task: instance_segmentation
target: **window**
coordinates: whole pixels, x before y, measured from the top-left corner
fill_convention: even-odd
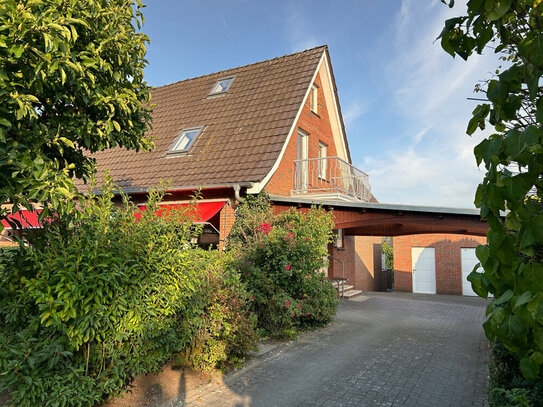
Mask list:
[[[196,139],[202,131],[204,127],[194,128],[186,129],[182,130],[179,136],[172,145],[169,150],[167,154],[173,154],[178,153],[187,152]]]
[[[309,135],[300,129],[299,128],[298,135],[298,162],[299,166],[297,168],[297,190],[305,191],[308,187],[308,143]]]
[[[324,142],[319,142],[319,177],[322,179],[326,179],[327,171],[327,146]]]
[[[318,113],[318,90],[317,85],[313,84],[311,89],[310,96],[310,108],[314,113]]]
[[[234,80],[234,79],[233,75],[232,77],[223,78],[218,80],[212,89],[209,95],[213,95],[226,93],[229,88]]]

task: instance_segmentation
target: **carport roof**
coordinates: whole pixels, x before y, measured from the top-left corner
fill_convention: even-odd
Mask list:
[[[307,199],[295,197],[287,197],[271,196],[275,212],[279,213],[291,207],[297,207],[304,212],[312,205],[321,205],[327,210],[333,210],[335,229],[343,229],[347,235],[368,236],[395,236],[434,233],[485,236],[488,230],[488,223],[480,217],[479,209],[455,208],[393,204],[365,202],[354,202],[330,200]]]
[[[381,210],[389,210],[411,212],[420,212],[442,214],[466,215],[479,216],[480,214],[479,209],[459,208],[455,208],[439,206],[425,206],[398,204],[363,202],[356,202],[329,200],[307,199],[275,196],[271,195],[270,199],[275,202],[294,203],[313,205],[318,205],[338,207],[359,208]]]

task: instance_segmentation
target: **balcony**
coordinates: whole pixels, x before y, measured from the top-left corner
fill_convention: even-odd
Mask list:
[[[294,180],[292,194],[296,196],[312,197],[323,199],[332,199],[369,202],[372,196],[368,175],[342,159],[338,157],[324,157],[322,158],[317,158],[298,160],[294,160]]]

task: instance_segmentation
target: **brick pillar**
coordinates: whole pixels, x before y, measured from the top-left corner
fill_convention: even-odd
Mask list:
[[[235,220],[235,210],[231,207],[229,203],[226,203],[223,207],[220,212],[220,236],[219,249],[222,250],[224,249],[226,241],[233,225]]]

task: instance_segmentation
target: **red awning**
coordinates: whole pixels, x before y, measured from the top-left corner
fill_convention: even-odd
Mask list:
[[[21,210],[13,214],[8,215],[8,219],[19,225],[23,228],[41,228],[42,226],[38,219],[38,215],[43,211],[40,209],[33,211]],[[2,225],[7,229],[13,229],[7,219],[2,219]]]
[[[203,223],[208,221],[220,211],[226,203],[226,201],[221,201],[207,202],[199,202],[194,206],[195,212],[195,216],[194,223]],[[182,203],[178,204],[162,204],[158,206],[162,209],[156,211],[157,216],[161,217],[165,214],[167,214],[169,210],[174,209],[187,208],[191,204],[187,203]],[[139,206],[138,209],[140,211],[146,211],[148,207],[144,206]],[[141,213],[135,212],[134,216],[139,219],[141,218]]]

